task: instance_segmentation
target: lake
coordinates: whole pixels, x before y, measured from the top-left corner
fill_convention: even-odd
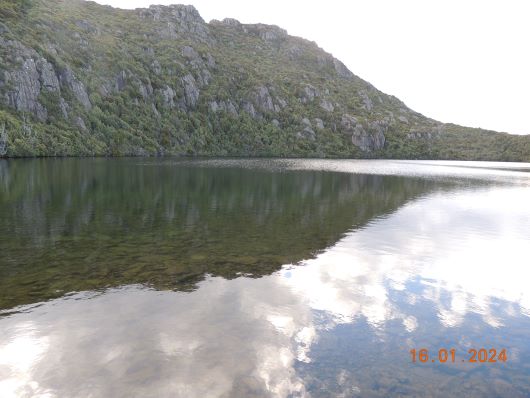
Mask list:
[[[530,164],[476,162],[266,159],[32,159],[0,160],[0,397],[248,397],[530,397]]]

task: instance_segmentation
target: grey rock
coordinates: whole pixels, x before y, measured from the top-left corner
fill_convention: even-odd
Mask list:
[[[151,107],[153,112],[158,119],[161,116],[154,103],[151,103]]]
[[[274,126],[278,128],[279,126],[280,128],[280,123],[277,119],[273,119],[271,122],[273,125]]]
[[[161,65],[160,64],[158,60],[154,60],[151,64],[151,68],[154,74],[159,76],[162,71]]]
[[[302,96],[300,99],[301,102],[305,104],[306,103],[312,102],[314,99],[320,95],[319,91],[313,86],[309,84],[305,85],[303,89]]]
[[[299,59],[304,53],[303,49],[297,45],[293,44],[287,49],[287,53],[288,53],[291,59]]]
[[[241,25],[241,24],[237,19],[231,18],[226,18],[221,21],[221,23],[224,25],[235,27],[240,27]]]
[[[196,60],[200,59],[200,57],[193,47],[189,46],[184,46],[181,52],[183,57],[189,60]]]
[[[54,68],[52,64],[51,64],[43,58],[37,60],[36,65],[40,77],[40,81],[44,89],[51,92],[56,92],[60,90],[59,80],[57,76]]]
[[[209,107],[211,111],[215,113],[216,112],[220,109],[219,105],[216,101],[212,101],[209,103]]]
[[[140,81],[137,82],[139,92],[143,99],[146,100],[151,97],[154,91],[149,78],[148,78],[146,83],[144,83]]]
[[[197,87],[197,83],[195,79],[191,74],[188,74],[181,79],[184,90],[186,105],[190,108],[194,108],[197,103],[199,98],[200,92],[199,88]]]
[[[347,134],[352,136],[352,143],[360,148],[362,151],[369,152],[383,148],[386,141],[385,134],[388,128],[388,124],[384,121],[375,121],[369,124],[367,129],[354,117],[348,114],[343,114],[341,122],[342,131]]]
[[[343,114],[341,121],[341,125],[343,129],[344,132],[351,134],[353,133],[356,126],[358,122],[356,118],[348,114]]]
[[[399,115],[398,120],[406,124],[410,124],[409,123],[408,119],[404,116],[400,116]]]
[[[351,78],[353,75],[351,71],[340,61],[336,59],[333,59],[333,61],[334,67],[336,72],[339,77],[347,78]]]
[[[307,118],[303,118],[302,121],[303,126],[304,126],[303,130],[297,133],[297,138],[301,139],[305,139],[313,141],[316,139],[315,136],[316,135],[312,127],[311,121]]]
[[[229,113],[233,115],[238,115],[237,110],[234,105],[231,101],[210,101],[209,106],[210,110],[215,113],[220,111],[224,111]]]
[[[206,63],[209,68],[214,68],[216,67],[216,63],[215,59],[211,54],[207,53],[205,56]]]
[[[363,151],[370,151],[370,148],[372,144],[370,139],[370,135],[366,132],[363,126],[359,124],[359,125],[355,126],[352,136],[352,143],[357,146]]]
[[[277,26],[273,25],[257,24],[252,25],[246,25],[245,27],[249,33],[255,35],[259,37],[264,41],[277,45],[287,39],[287,31]]]
[[[370,124],[367,132],[363,126],[359,124],[356,126],[352,135],[352,143],[358,147],[365,152],[370,152],[381,149],[385,146],[386,138],[384,134],[388,128],[384,122],[376,121],[371,123]]]
[[[288,106],[287,100],[286,102],[283,98],[277,97],[276,100],[282,110],[283,109]]]
[[[331,64],[332,64],[332,58],[330,55],[324,54],[326,55],[318,55],[316,59],[317,60],[317,64],[322,68],[326,67]]]
[[[214,39],[210,36],[210,32],[208,27],[198,12],[193,6],[187,5],[173,5],[167,6],[153,5],[146,9],[138,9],[137,11],[140,17],[146,19],[150,19],[160,22],[157,33],[162,37],[168,39],[179,39],[183,34],[192,35],[196,38],[206,43],[213,43]]]
[[[9,105],[19,111],[25,112],[29,112],[36,116],[39,120],[44,121],[47,119],[47,110],[39,103],[38,98],[40,94],[41,87],[40,78],[35,61],[31,58],[24,60],[21,68],[10,73],[6,71],[5,76],[6,82],[10,82],[13,88],[12,91],[7,92],[7,99]]]
[[[104,98],[108,97],[111,93],[112,91],[105,82],[104,84],[100,85],[100,86],[98,89],[99,94]]]
[[[127,83],[127,75],[126,71],[123,70],[116,76],[115,81],[115,91],[119,92],[121,91],[126,87]]]
[[[325,99],[323,99],[320,104],[320,107],[326,111],[328,112],[332,112],[334,111],[334,107],[332,103],[329,101]]]
[[[312,128],[312,125],[309,119],[307,118],[303,118],[302,121],[303,125],[307,127]]]
[[[226,108],[227,112],[235,116],[239,115],[238,114],[238,112],[234,104],[230,101],[229,100],[226,104]]]
[[[207,86],[210,82],[212,77],[208,69],[203,69],[198,72],[198,83],[200,87],[202,87]]]
[[[361,89],[360,94],[363,101],[363,108],[369,112],[371,112],[373,108],[373,103],[367,92]]]
[[[389,127],[387,122],[383,120],[377,120],[369,123],[369,130],[374,138],[374,149],[383,149],[386,139],[385,135],[387,132]]]
[[[309,127],[305,127],[302,131],[298,132],[296,136],[300,139],[304,139],[312,141],[315,141],[316,139],[315,132]]]
[[[59,106],[63,115],[64,119],[67,120],[69,115],[68,113],[69,109],[70,108],[68,103],[61,97],[59,102]]]
[[[325,125],[324,127],[324,122],[320,119],[319,118],[315,118],[314,121],[317,129],[321,130],[324,129]]]
[[[248,113],[248,114],[254,118],[257,116],[257,113],[252,103],[245,101],[242,105],[243,110]]]
[[[176,94],[174,90],[170,87],[166,85],[164,89],[161,89],[161,93],[163,104],[164,107],[170,109],[175,107],[175,103],[174,101]]]
[[[79,102],[84,106],[86,110],[90,110],[92,105],[87,94],[84,84],[77,79],[70,68],[68,67],[61,71],[59,76],[59,80],[62,86],[65,86],[71,89],[74,95]]]
[[[76,125],[83,131],[86,131],[87,129],[84,120],[80,117],[78,116],[75,121]]]
[[[409,132],[406,136],[408,139],[412,139],[431,140],[440,138],[443,133],[443,125],[432,126],[434,127],[430,130],[413,130]]]
[[[275,112],[276,110],[274,105],[273,100],[267,87],[261,85],[257,90],[256,94],[254,99],[256,104],[259,109],[265,112]]]

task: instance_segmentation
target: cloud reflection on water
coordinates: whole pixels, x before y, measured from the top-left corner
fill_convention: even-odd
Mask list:
[[[129,286],[94,295],[81,293],[47,303],[0,319],[0,325],[6,332],[0,343],[0,396],[114,396],[174,396],[197,397],[260,396],[308,396],[305,379],[297,372],[297,364],[314,362],[312,349],[324,333],[342,325],[365,321],[380,342],[395,329],[389,329],[392,321],[400,322],[403,333],[414,333],[434,326],[422,324],[421,307],[430,301],[436,310],[437,328],[460,328],[465,338],[464,321],[472,315],[479,315],[484,324],[501,329],[509,319],[530,317],[530,294],[526,284],[529,279],[530,189],[518,187],[490,187],[447,194],[439,193],[409,203],[393,214],[374,220],[360,230],[353,231],[315,258],[259,279],[239,278],[234,280],[212,277],[201,283],[196,291],[188,293],[149,290],[139,286]],[[357,393],[367,392],[352,384],[349,391]],[[515,353],[529,349],[525,347],[512,347]],[[406,298],[406,303],[396,299],[396,292]],[[507,338],[514,331],[506,330]]]

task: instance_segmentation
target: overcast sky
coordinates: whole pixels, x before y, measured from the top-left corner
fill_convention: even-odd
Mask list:
[[[519,134],[530,134],[530,0],[441,0],[437,1],[415,0],[332,0],[324,1],[306,0],[298,1],[276,0],[259,1],[239,0],[97,0],[97,2],[123,8],[147,7],[151,4],[193,4],[206,21],[231,17],[246,23],[259,22],[281,26],[291,34],[309,39],[344,62],[352,72],[373,84],[382,91],[397,96],[413,109],[437,120]]]

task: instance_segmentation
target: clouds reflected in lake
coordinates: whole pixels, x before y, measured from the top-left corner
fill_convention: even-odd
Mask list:
[[[159,291],[139,285],[130,285],[97,292],[76,293],[37,305],[23,307],[0,319],[3,337],[0,343],[0,396],[79,397],[183,396],[188,397],[277,396],[388,396],[399,394],[414,396],[429,393],[433,396],[524,396],[530,389],[530,341],[530,293],[528,289],[530,248],[530,189],[524,186],[494,186],[436,192],[409,202],[393,213],[385,214],[352,231],[312,259],[284,266],[279,271],[257,279],[242,277],[230,280],[209,276],[192,292]],[[468,348],[506,348],[510,359],[505,364],[411,364],[409,349],[422,347],[434,350],[451,346],[464,356]]]

